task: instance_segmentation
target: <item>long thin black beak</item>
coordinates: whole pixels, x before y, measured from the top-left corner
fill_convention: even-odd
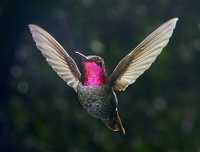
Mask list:
[[[83,54],[79,52],[74,52],[77,53],[79,56],[80,54],[81,59],[83,60],[87,60],[89,58]]]

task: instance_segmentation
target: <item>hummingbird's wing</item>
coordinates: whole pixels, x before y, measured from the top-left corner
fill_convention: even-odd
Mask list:
[[[177,22],[178,18],[173,18],[163,24],[148,36],[132,51],[122,59],[116,67],[111,75],[110,79],[112,83],[114,90],[119,91],[124,91],[129,85],[134,83],[138,77],[144,73],[144,71],[148,69],[155,60],[162,50],[167,44],[172,34]]]
[[[38,48],[56,73],[70,86],[76,91],[77,91],[77,86],[80,80],[81,75],[77,66],[75,62],[64,49],[50,34],[40,27],[39,26],[30,24],[29,27],[33,38],[36,43],[37,48]]]

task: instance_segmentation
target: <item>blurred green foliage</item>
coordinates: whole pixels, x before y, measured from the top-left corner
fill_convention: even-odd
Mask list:
[[[0,15],[2,19],[0,31],[1,57],[2,72],[1,77],[2,91],[0,113],[0,151],[53,152],[63,151],[76,152],[120,152],[124,151],[147,152],[191,152],[200,151],[200,111],[200,82],[199,78],[200,72],[200,6],[200,2],[196,0],[143,0],[103,0],[99,1],[93,0],[46,0],[42,1],[8,0],[0,2]],[[120,59],[132,49],[150,33],[163,22],[175,16],[180,18],[174,33],[168,45],[151,68],[123,93],[118,94],[121,115],[127,131],[126,136],[109,130],[99,121],[89,116],[81,107],[74,91],[65,84],[51,69],[35,46],[27,26],[30,22],[41,26],[49,32],[73,55],[73,50],[78,50],[88,55],[93,54],[102,56],[105,60],[109,74]]]

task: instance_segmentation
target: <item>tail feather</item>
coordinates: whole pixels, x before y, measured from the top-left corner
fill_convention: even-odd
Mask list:
[[[110,120],[105,122],[106,126],[112,130],[115,131],[121,131],[124,135],[126,133],[121,120],[119,114],[117,110],[116,111],[116,112],[113,118],[113,119]]]

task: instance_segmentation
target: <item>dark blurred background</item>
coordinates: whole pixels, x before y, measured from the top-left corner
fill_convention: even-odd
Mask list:
[[[34,152],[56,152],[60,151],[73,152],[120,152],[124,151],[147,152],[200,152],[200,92],[200,8],[200,1],[196,0],[127,0],[44,0],[0,0],[0,64],[1,68],[0,81],[0,152],[15,152],[19,151]],[[41,26],[49,32],[69,51],[77,50],[87,54],[95,54],[103,57],[110,73],[120,59],[132,49],[160,24],[169,19],[176,16],[180,18],[174,33],[168,45],[151,68],[123,93],[118,94],[119,99],[120,111],[127,132],[126,136],[112,132],[99,121],[89,116],[81,107],[74,91],[65,84],[52,70],[35,46],[27,26],[30,22]]]

